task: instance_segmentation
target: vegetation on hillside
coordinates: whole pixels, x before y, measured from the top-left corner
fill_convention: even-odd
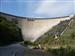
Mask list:
[[[59,24],[55,26],[51,30],[46,33],[43,36],[41,36],[41,39],[39,39],[35,42],[36,43],[40,44],[42,47],[46,47],[45,51],[46,51],[53,54],[53,55],[55,55],[55,56],[75,56],[75,16],[73,18],[71,18],[71,20],[68,20],[68,21],[63,21],[63,22],[61,22]],[[61,34],[63,32],[63,34]],[[55,38],[57,36],[57,38]],[[57,35],[55,36],[55,35]]]
[[[42,44],[42,45],[46,45],[47,46],[47,45],[51,47],[51,46],[67,46],[67,45],[70,45],[71,46],[71,44],[74,45],[75,42],[75,17],[71,18],[71,20],[66,20],[66,21],[63,21],[58,24],[59,24],[53,27],[51,30],[44,34],[43,36],[41,36],[41,38],[39,39],[35,43]],[[64,33],[62,35],[61,34],[64,31]],[[70,21],[73,21],[70,23]],[[69,23],[70,23],[70,24]],[[66,29],[66,30],[65,29]],[[65,31],[64,30],[65,30]],[[57,38],[56,38],[57,37]]]
[[[66,44],[70,46],[75,47],[75,17],[73,17],[70,24],[67,28],[65,32],[60,36],[60,38],[64,45],[65,44]]]
[[[4,17],[0,16],[0,46],[3,45],[1,46],[6,45],[8,45],[9,44],[18,42],[24,40],[22,39],[21,30],[18,28],[20,27],[17,27],[15,23],[11,21],[9,21]]]
[[[70,46],[66,46],[68,47],[66,48],[61,47],[57,49],[52,49],[50,48],[46,51],[50,53],[51,53],[55,56],[75,56],[75,48],[71,48]]]

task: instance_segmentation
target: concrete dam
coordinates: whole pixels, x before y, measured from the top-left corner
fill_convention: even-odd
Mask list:
[[[53,19],[44,19],[36,20],[36,19],[32,21],[26,20],[27,19],[22,19],[19,23],[19,25],[21,25],[22,32],[24,40],[28,40],[34,42],[36,40],[42,35],[51,29],[51,28],[59,23],[61,22],[59,21],[69,20],[70,18],[71,17],[66,17],[64,18],[59,18],[55,19],[57,18]]]
[[[40,18],[36,19],[34,17],[34,20],[30,20],[29,18],[29,20],[24,17],[20,17],[7,14],[1,13],[0,12],[0,16],[3,16],[9,19],[10,21],[10,19],[13,20],[13,19],[18,21],[18,26],[20,26],[21,30],[24,40],[29,41],[35,42],[34,41],[36,40],[42,35],[48,31],[54,26],[60,23],[60,21],[68,20],[72,17],[68,16],[64,17],[52,18],[38,19]]]

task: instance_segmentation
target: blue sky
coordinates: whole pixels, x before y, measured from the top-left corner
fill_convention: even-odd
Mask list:
[[[0,11],[3,12],[15,15],[19,16],[28,17],[41,17],[45,18],[46,16],[46,18],[57,17],[65,16],[73,14],[75,14],[75,9],[74,4],[75,6],[75,1],[73,0],[0,0]]]

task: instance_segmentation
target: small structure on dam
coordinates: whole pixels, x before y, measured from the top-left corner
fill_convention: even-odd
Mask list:
[[[21,28],[22,32],[22,33],[24,40],[29,41],[30,41],[34,42],[36,40],[42,35],[51,29],[51,28],[59,23],[61,22],[59,21],[69,20],[71,18],[68,16],[64,17],[52,18],[43,18],[45,19],[42,18],[38,19],[40,18],[34,19],[36,18],[31,19],[33,18],[28,18],[15,16],[3,13],[0,13],[0,16],[3,16],[9,19],[13,20],[13,19],[18,21],[18,24],[17,25]]]

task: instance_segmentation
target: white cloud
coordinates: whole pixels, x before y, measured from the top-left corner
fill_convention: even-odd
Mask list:
[[[50,10],[48,9],[53,6],[52,5],[55,3],[56,0],[51,1],[49,0],[43,0],[40,4],[35,11],[36,14],[45,13]]]
[[[72,11],[73,7],[72,9],[73,5],[72,2],[65,1],[67,2],[65,3],[64,4],[65,0],[64,2],[60,2],[58,5],[57,2],[58,4],[57,0],[51,0],[53,1],[47,0],[42,1],[40,4],[41,5],[37,7],[35,11],[35,14],[38,15],[48,15],[46,16],[58,15],[60,13],[64,14],[64,13],[71,9]],[[66,13],[66,14],[67,14],[68,13]]]

